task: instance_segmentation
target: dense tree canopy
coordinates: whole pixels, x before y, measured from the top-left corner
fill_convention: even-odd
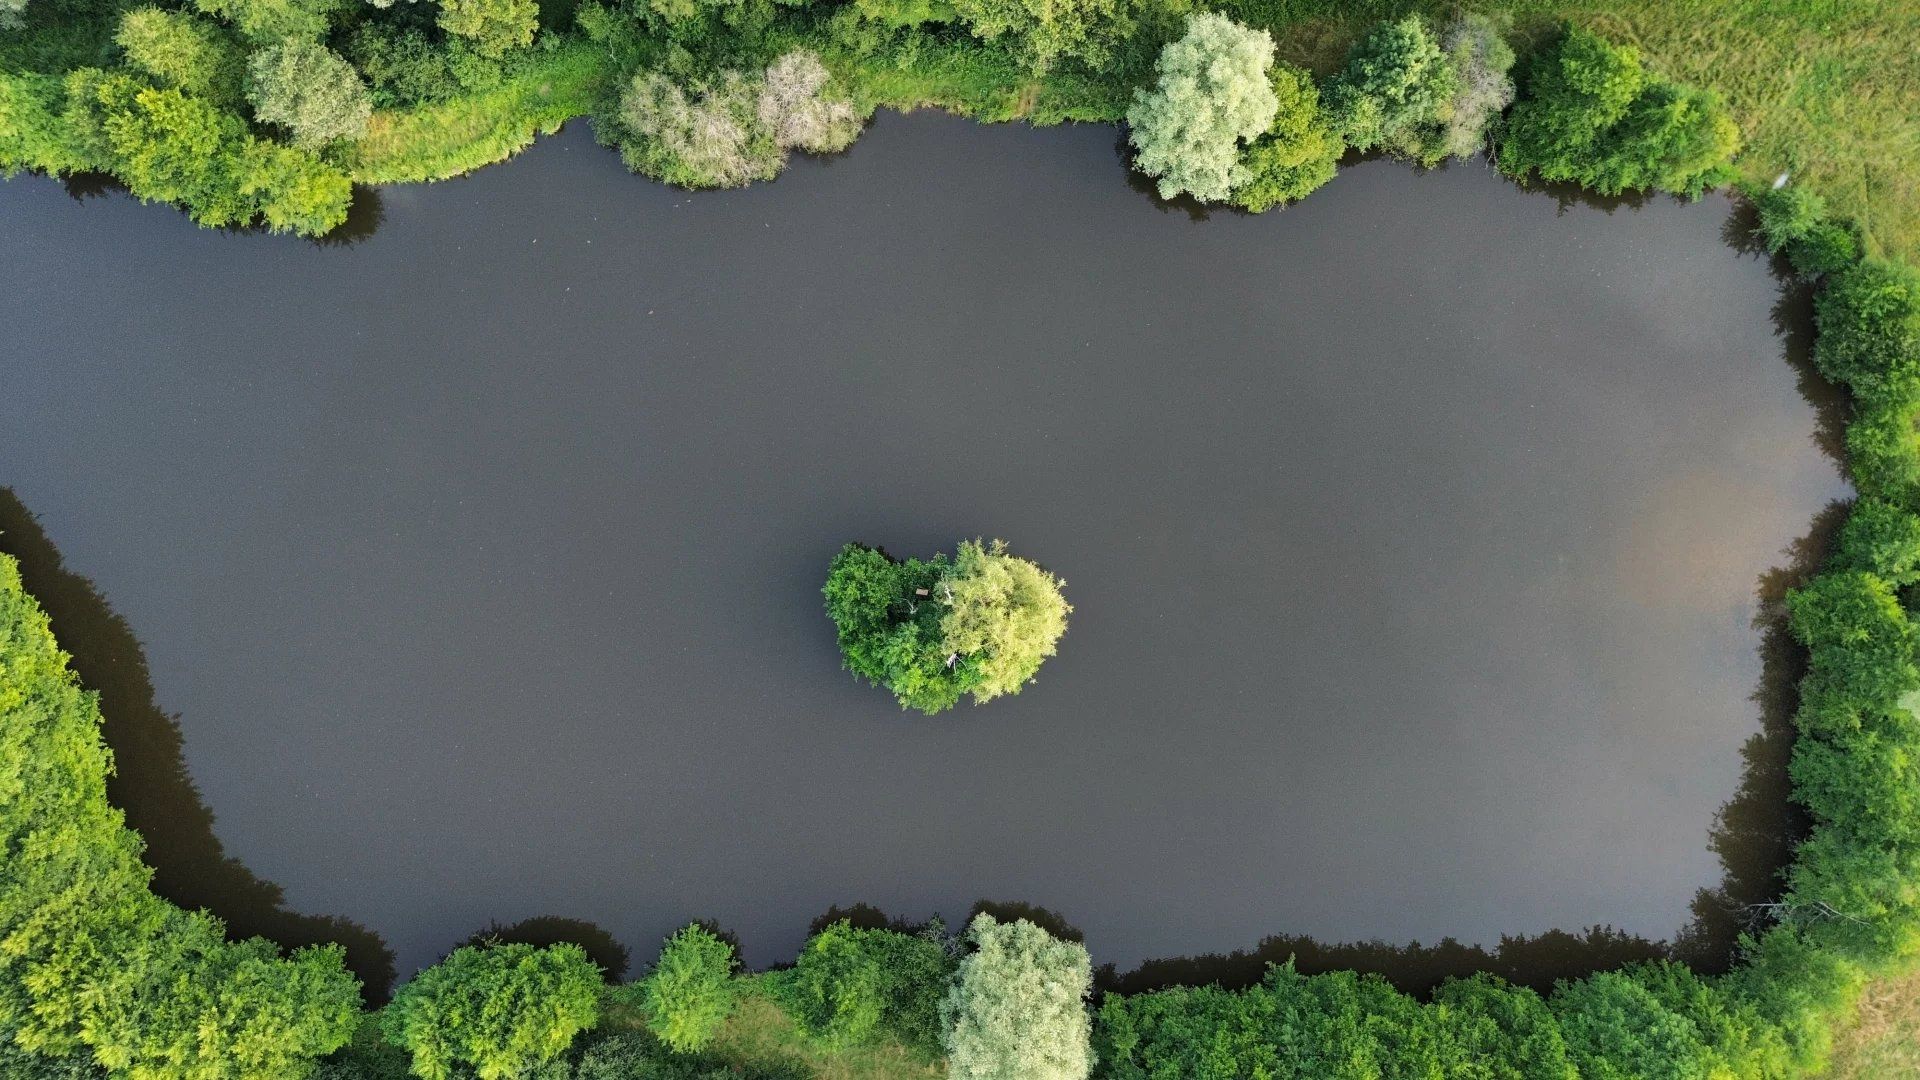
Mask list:
[[[602,975],[578,945],[562,944],[541,948],[517,943],[462,947],[403,986],[380,1018],[388,1039],[409,1052],[413,1073],[424,1080],[449,1080],[470,1075],[483,1080],[516,1080],[564,1053],[578,1033],[592,1026],[598,1014]]]
[[[834,923],[809,940],[793,968],[789,992],[797,1020],[813,1034],[834,1046],[862,1045],[883,1035],[926,1054],[938,1053],[943,1033],[939,1010],[955,966],[939,939],[883,929],[855,929],[844,921]]]
[[[1242,147],[1265,133],[1274,120],[1278,105],[1268,72],[1273,60],[1273,41],[1267,32],[1247,28],[1224,16],[1210,13],[1190,17],[1185,35],[1164,47],[1157,62],[1154,89],[1137,91],[1127,116],[1137,169],[1155,178],[1162,199],[1186,193],[1204,201],[1224,201],[1246,177],[1240,158]]]
[[[735,999],[731,979],[736,960],[732,946],[702,926],[689,925],[668,939],[654,968],[643,983],[645,1006],[651,1027],[665,1045],[678,1052],[699,1051],[711,1041],[732,1010]]]
[[[1270,78],[1277,108],[1267,130],[1241,152],[1232,198],[1235,203],[1255,213],[1298,200],[1330,181],[1346,145],[1320,107],[1319,94],[1308,72],[1288,65],[1275,65]]]
[[[296,145],[316,148],[334,141],[355,139],[363,133],[371,116],[372,106],[367,87],[353,67],[345,59],[319,43],[294,37],[254,52],[248,62],[248,97],[259,120],[288,128]]]
[[[845,662],[855,674],[893,690],[903,706],[936,714],[970,693],[978,704],[1018,691],[1034,677],[1043,661],[1054,653],[1071,609],[1061,592],[1064,583],[1035,564],[1008,554],[1004,544],[962,541],[954,559],[895,561],[879,550],[851,543],[833,558],[823,592]]]

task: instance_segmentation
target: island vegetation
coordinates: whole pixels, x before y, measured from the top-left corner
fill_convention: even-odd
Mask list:
[[[832,560],[823,592],[846,666],[859,676],[893,691],[902,706],[932,714],[944,711],[968,694],[979,704],[1020,691],[1055,652],[1071,609],[1060,592],[1065,583],[1030,561],[1008,554],[1004,542],[962,541],[953,558],[895,560],[879,549],[849,543]]]
[[[788,970],[743,974],[731,942],[708,926],[682,929],[640,980],[611,987],[579,948],[489,942],[457,950],[369,1012],[337,946],[284,950],[154,896],[139,839],[109,802],[97,700],[77,682],[11,558],[0,562],[0,1075],[30,1079],[567,1078],[859,1075],[1025,1080],[1036,1077],[1785,1077],[1817,1073],[1868,980],[1911,973],[1920,944],[1920,644],[1906,598],[1920,580],[1920,276],[1901,259],[1920,249],[1911,157],[1920,121],[1910,5],[1504,2],[1434,19],[1438,4],[1248,0],[1215,9],[1117,0],[852,0],[844,4],[734,0],[440,0],[354,5],[332,0],[201,0],[166,6],[111,0],[0,0],[0,167],[111,172],[141,198],[182,204],[198,221],[321,234],[344,218],[354,182],[438,179],[498,159],[569,117],[588,115],[636,170],[687,186],[729,186],[773,175],[789,153],[843,148],[875,106],[934,103],[990,119],[1127,120],[1135,161],[1163,193],[1263,210],[1301,198],[1329,179],[1347,149],[1377,150],[1422,166],[1487,150],[1505,172],[1615,193],[1745,184],[1757,207],[1761,242],[1816,292],[1816,367],[1851,393],[1847,466],[1858,495],[1827,567],[1787,596],[1790,628],[1807,653],[1790,778],[1812,825],[1729,974],[1707,977],[1671,960],[1637,963],[1537,992],[1485,975],[1447,981],[1424,1000],[1352,971],[1307,975],[1281,963],[1251,988],[1180,987],[1092,1000],[1086,950],[1027,921],[978,916],[957,938],[941,928],[823,927]],[[825,593],[848,668],[927,712],[1020,691],[1055,648],[1069,612],[1057,580],[1033,564],[976,541],[947,559],[899,561],[855,544],[834,557]],[[1609,34],[1559,20],[1590,14]]]

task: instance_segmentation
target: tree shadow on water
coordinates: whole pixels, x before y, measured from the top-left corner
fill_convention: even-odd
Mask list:
[[[346,948],[347,965],[362,982],[369,1002],[385,1002],[395,976],[394,955],[379,935],[347,918],[303,914],[287,908],[282,887],[258,877],[225,852],[213,829],[214,819],[187,770],[178,719],[158,706],[143,648],[129,627],[86,578],[64,568],[59,553],[36,520],[8,487],[0,487],[0,551],[17,558],[26,590],[39,601],[83,686],[99,694],[104,740],[113,753],[114,771],[108,781],[108,797],[145,841],[145,861],[154,868],[152,891],[182,908],[207,909],[224,920],[232,938],[263,936],[287,948],[337,941]]]

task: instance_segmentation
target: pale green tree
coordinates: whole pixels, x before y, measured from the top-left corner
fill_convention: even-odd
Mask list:
[[[1002,695],[1016,693],[1034,677],[1044,660],[1055,654],[1058,640],[1065,633],[1071,608],[1061,593],[1064,583],[1034,563],[1008,554],[1004,542],[995,540],[990,547],[973,540],[959,543],[952,567],[938,590],[947,608],[942,620],[942,649],[958,662],[965,659],[977,677],[968,688],[978,704]]]
[[[1156,63],[1157,78],[1153,90],[1137,90],[1127,116],[1137,169],[1156,179],[1161,197],[1170,198],[1184,192],[1204,201],[1225,201],[1242,175],[1239,157],[1243,145],[1267,131],[1278,105],[1267,73],[1273,58],[1273,42],[1268,32],[1247,28],[1220,14],[1208,13],[1190,17],[1184,37],[1166,45]]]
[[[238,103],[245,78],[245,59],[230,33],[208,20],[184,11],[145,6],[122,13],[114,39],[130,65],[151,77],[158,85],[230,106]]]
[[[290,38],[254,52],[248,62],[248,97],[259,120],[286,128],[292,133],[294,145],[314,149],[339,140],[353,140],[363,134],[371,117],[372,106],[368,88],[354,68],[343,58],[319,42],[298,38]]]
[[[966,936],[974,950],[961,960],[956,981],[941,1010],[948,1026],[946,1045],[951,1080],[1085,1080],[1093,1065],[1087,997],[1091,986],[1091,963],[1083,945],[1058,940],[1025,919],[1002,924],[983,912],[971,922]]]

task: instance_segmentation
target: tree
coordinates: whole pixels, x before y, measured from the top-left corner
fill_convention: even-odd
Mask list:
[[[1815,314],[1818,331],[1814,347],[1814,363],[1826,378],[1846,384],[1862,397],[1911,398],[1920,391],[1920,274],[1903,264],[1869,260],[1834,276],[1816,299]]]
[[[1072,609],[1061,593],[1064,583],[1034,563],[1007,554],[1005,542],[997,540],[988,548],[975,541],[959,543],[951,572],[942,579],[947,611],[942,620],[942,647],[951,656],[967,658],[977,674],[968,689],[978,704],[1002,695],[1016,693],[1035,676],[1044,659],[1054,655]]]
[[[1842,528],[1832,564],[1833,568],[1865,571],[1899,588],[1920,581],[1920,516],[1881,498],[1866,496],[1855,502]]]
[[[1157,81],[1153,90],[1137,90],[1127,116],[1129,138],[1136,151],[1135,168],[1156,179],[1161,198],[1172,198],[1184,192],[1204,201],[1225,201],[1244,177],[1239,158],[1242,145],[1259,137],[1273,122],[1278,105],[1268,74],[1274,47],[1268,32],[1247,28],[1220,14],[1191,15],[1185,35],[1164,48],[1156,62]]]
[[[1450,1040],[1462,1058],[1459,1069],[1446,1075],[1476,1076],[1489,1080],[1578,1080],[1557,1021],[1546,1002],[1531,989],[1511,985],[1496,976],[1481,974],[1464,979],[1450,979],[1435,991],[1429,1007],[1452,1032]]]
[[[989,41],[1004,40],[1013,54],[1035,74],[1043,74],[1061,60],[1075,60],[1095,70],[1110,61],[1113,43],[1126,37],[1134,25],[1129,0],[953,0],[953,9],[977,37]]]
[[[439,26],[448,33],[469,40],[477,51],[487,57],[499,58],[511,51],[531,45],[537,26],[539,8],[537,0],[440,0]]]
[[[1351,48],[1344,68],[1329,81],[1325,96],[1328,110],[1348,143],[1360,150],[1383,148],[1425,163],[1437,161],[1446,151],[1441,126],[1460,85],[1458,74],[1424,19],[1411,13],[1400,19],[1381,23]]]
[[[651,1030],[671,1049],[680,1053],[699,1051],[709,1044],[730,1014],[735,1000],[731,979],[736,960],[732,946],[702,926],[691,924],[667,939],[657,964],[644,983],[643,998]]]
[[[1516,57],[1490,18],[1472,12],[1457,17],[1443,35],[1443,48],[1453,73],[1454,93],[1443,110],[1439,137],[1430,150],[1446,156],[1467,158],[1486,150],[1486,135],[1492,123],[1515,99],[1515,87],[1508,74]]]
[[[24,22],[23,15],[28,0],[0,0],[0,31],[16,28]]]
[[[336,140],[353,140],[365,132],[373,108],[366,85],[348,61],[318,42],[297,38],[291,38],[256,51],[248,60],[248,97],[259,120],[284,127],[293,133],[294,145],[316,149]]]
[[[151,77],[157,85],[228,106],[239,103],[246,67],[240,50],[221,27],[188,13],[147,6],[123,13],[114,39],[130,65]]]
[[[1083,945],[1057,940],[1026,919],[1003,924],[983,912],[968,926],[967,939],[974,949],[960,961],[957,979],[942,1008],[949,1027],[945,1041],[952,1080],[1084,1080],[1093,1065],[1086,1000],[1091,987],[1091,965]]]
[[[883,1033],[908,1046],[930,1054],[939,1052],[942,1029],[938,1012],[954,967],[940,941],[884,929],[855,929],[843,919],[811,938],[799,957],[791,975],[790,996],[795,1019],[812,1034],[837,1047],[860,1045]]]
[[[198,11],[227,20],[248,41],[265,43],[292,37],[318,39],[328,32],[330,15],[340,6],[340,0],[192,0]]]
[[[1307,71],[1284,64],[1274,66],[1271,81],[1277,108],[1267,131],[1245,147],[1239,158],[1239,177],[1231,193],[1234,203],[1257,213],[1300,199],[1332,179],[1345,144],[1321,109],[1319,93]]]
[[[807,50],[791,50],[774,61],[764,73],[756,101],[756,117],[775,145],[783,150],[793,148],[815,153],[832,153],[846,149],[858,136],[863,122],[850,99],[828,92],[832,77],[817,55]]]
[[[617,124],[625,136],[618,139],[624,159],[635,171],[694,188],[739,186],[778,175],[790,149],[832,153],[850,145],[860,132],[861,120],[851,101],[833,90],[831,75],[813,52],[793,49],[756,76],[735,70],[723,71],[689,90],[661,72],[644,70],[634,76],[620,101]]]
[[[1772,254],[1785,254],[1796,272],[1809,276],[1817,276],[1845,269],[1859,259],[1859,244],[1852,231],[1829,217],[1825,200],[1810,189],[1796,184],[1765,191],[1754,200],[1759,218],[1759,234]]]
[[[1650,189],[1693,195],[1732,177],[1730,161],[1739,144],[1738,131],[1723,104],[1712,94],[1664,81],[1646,71],[1636,48],[1613,44],[1574,26],[1534,65],[1527,96],[1513,108],[1499,152],[1500,168],[1518,177],[1535,171],[1546,180],[1572,180],[1605,195]]]
[[[462,947],[403,986],[380,1018],[387,1040],[410,1052],[414,1073],[425,1080],[449,1080],[470,1071],[481,1080],[512,1080],[561,1057],[578,1033],[592,1026],[598,1015],[603,976],[578,945],[563,943],[539,949],[522,943]]]

